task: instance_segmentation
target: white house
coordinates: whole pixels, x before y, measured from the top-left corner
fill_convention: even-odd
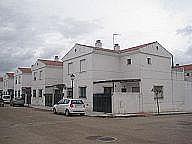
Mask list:
[[[3,92],[3,77],[0,77],[0,98],[2,96]]]
[[[62,72],[63,62],[59,61],[58,58],[56,57],[58,59],[53,60],[47,60],[39,59],[31,66],[32,74],[32,84],[31,88],[32,92],[32,105],[39,105],[46,106],[50,106],[55,102],[53,102],[55,97],[51,97],[53,96],[53,93],[57,93],[58,92],[59,94],[62,93],[60,89],[56,87],[58,86],[58,85],[63,83],[62,74]],[[53,87],[54,89],[54,91],[49,91],[51,90],[46,87]]]
[[[184,70],[185,80],[190,81],[192,81],[192,64],[184,65],[179,66],[177,63],[176,67],[179,68],[183,68]]]
[[[25,99],[25,103],[28,104],[32,103],[31,102],[31,87],[32,75],[31,68],[28,68],[20,67],[15,71],[14,82],[14,97],[23,97]]]
[[[7,94],[11,95],[12,99],[14,95],[14,73],[12,72],[6,72],[8,73],[4,74],[3,79],[3,94]]]
[[[95,46],[90,46],[77,44],[62,58],[63,62],[63,81],[66,86],[68,91],[67,96],[71,96],[71,90],[73,93],[74,97],[82,98],[88,105],[89,111],[93,111],[114,113],[126,113],[149,112],[155,112],[159,109],[161,111],[173,111],[178,110],[177,107],[184,105],[184,97],[173,95],[175,81],[184,81],[183,73],[176,72],[172,70],[173,64],[173,55],[157,42],[148,43],[122,50],[120,50],[120,46],[116,44],[114,50],[102,48],[102,43],[97,39]],[[71,74],[75,75],[73,82],[71,79]]]

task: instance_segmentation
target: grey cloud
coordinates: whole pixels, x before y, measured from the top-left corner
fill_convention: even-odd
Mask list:
[[[53,45],[47,44],[44,37],[39,36],[49,33],[59,33],[63,35],[63,39],[77,39],[83,35],[89,34],[101,28],[97,22],[98,21],[88,21],[90,20],[85,21],[72,18],[66,17],[60,13],[60,14],[55,13],[53,14],[47,14],[41,11],[41,8],[37,7],[32,1],[19,0],[11,1],[7,0],[7,1],[0,2],[0,24],[1,22],[0,29],[0,75],[8,71],[15,70],[16,67],[23,66],[30,66],[34,62],[37,57],[46,58],[51,58],[59,53],[65,49],[65,42]]]
[[[192,26],[191,25],[187,25],[185,28],[179,29],[177,30],[177,34],[181,34],[187,36],[192,35]]]

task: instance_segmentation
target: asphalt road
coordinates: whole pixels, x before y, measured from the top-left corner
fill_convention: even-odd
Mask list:
[[[52,113],[47,111],[43,111],[31,108],[21,107],[10,107],[0,107],[0,144],[96,144],[94,143],[100,144],[106,143],[99,140],[102,136],[114,137],[116,140],[110,143],[127,144],[192,144],[192,114],[173,115],[159,116],[142,117],[122,118],[106,118],[90,117],[82,116],[84,117],[77,116],[67,117],[63,115],[56,115]],[[104,140],[111,140],[107,138]]]

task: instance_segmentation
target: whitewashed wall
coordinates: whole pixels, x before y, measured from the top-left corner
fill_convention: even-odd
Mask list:
[[[123,114],[132,113],[136,113],[140,112],[141,103],[140,94],[138,93],[128,93],[114,92],[112,96],[112,110],[113,114]]]

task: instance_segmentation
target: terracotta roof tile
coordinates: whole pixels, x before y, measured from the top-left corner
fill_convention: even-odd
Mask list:
[[[184,68],[184,71],[187,71],[192,70],[192,64],[188,64],[190,65],[186,65],[178,66]]]
[[[11,72],[7,72],[9,73],[5,73],[10,77],[14,77],[14,73]]]
[[[31,68],[23,68],[19,67],[21,68],[17,68],[24,73],[32,73]]]
[[[144,44],[137,46],[126,49],[120,51],[123,53],[124,52],[128,52],[138,50],[141,48],[143,48],[149,45],[156,43],[157,42],[153,42],[145,44]]]
[[[63,62],[59,61],[49,60],[37,59],[46,65],[59,66],[63,66]]]

